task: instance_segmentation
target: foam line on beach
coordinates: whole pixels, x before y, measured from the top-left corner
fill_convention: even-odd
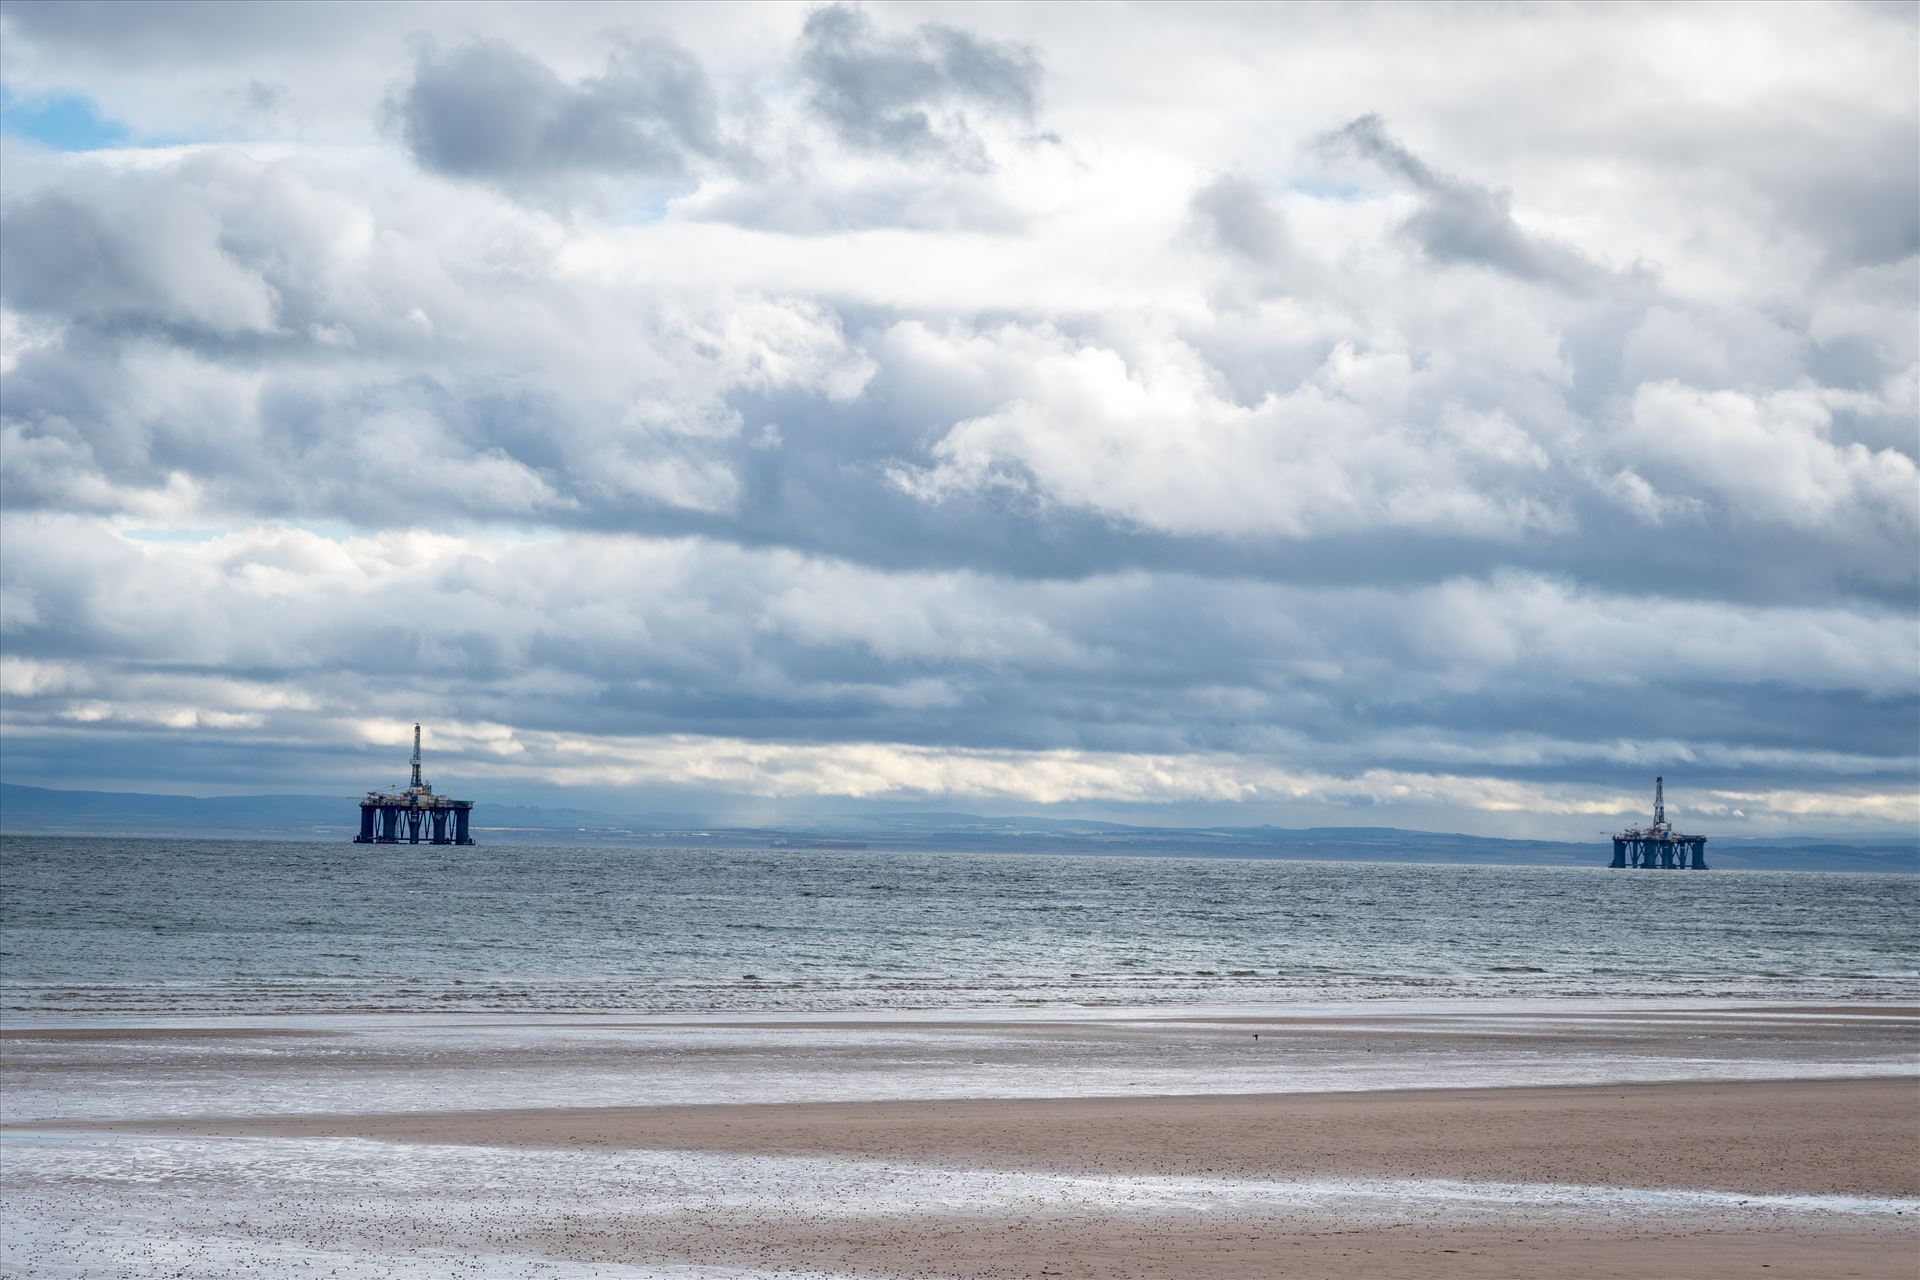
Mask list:
[[[1462,1216],[1590,1221],[1704,1218],[1731,1225],[1802,1216],[1920,1219],[1920,1198],[1409,1177],[1254,1178],[1226,1175],[1071,1174],[1017,1169],[972,1169],[888,1159],[638,1150],[585,1151],[388,1142],[354,1138],[164,1137],[100,1134],[6,1136],[9,1209],[53,1191],[103,1195],[192,1188],[203,1206],[236,1205],[253,1198],[340,1196],[364,1203],[368,1186],[399,1203],[479,1206],[491,1214],[533,1212],[567,1203],[599,1211],[659,1218],[723,1210],[756,1218],[913,1217],[938,1204],[944,1212],[1082,1212],[1283,1214],[1301,1221],[1354,1222],[1413,1217],[1442,1223]]]

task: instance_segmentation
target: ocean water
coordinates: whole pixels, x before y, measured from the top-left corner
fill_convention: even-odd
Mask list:
[[[1509,998],[1795,1001],[1911,999],[1920,988],[1913,943],[1920,934],[1920,877],[1737,871],[1646,874],[1597,868],[1526,868],[1131,857],[537,846],[369,847],[344,843],[0,836],[0,1007],[12,1015],[619,1012],[638,1014],[1119,1007]]]

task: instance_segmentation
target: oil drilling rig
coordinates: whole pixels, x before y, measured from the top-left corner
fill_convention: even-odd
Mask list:
[[[1653,822],[1645,828],[1630,828],[1613,836],[1613,855],[1610,866],[1616,868],[1630,867],[1653,869],[1709,869],[1703,857],[1707,837],[1676,833],[1666,818],[1664,807],[1664,777],[1656,777]]]
[[[434,845],[474,845],[468,825],[474,802],[447,798],[434,794],[422,777],[421,726],[415,723],[410,783],[406,788],[368,792],[360,803],[360,829],[354,843],[421,843],[423,839]]]

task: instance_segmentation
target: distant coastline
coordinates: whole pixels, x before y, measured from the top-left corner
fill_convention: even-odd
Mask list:
[[[695,814],[632,815],[490,803],[475,830],[495,844],[600,844],[658,847],[783,848],[1203,857],[1526,866],[1606,866],[1608,844],[1503,838],[1380,827],[1159,827],[1043,817],[991,817],[945,812],[835,818],[782,826],[703,825]],[[306,795],[199,797],[69,790],[0,783],[0,834],[350,841],[355,829],[355,798]],[[1730,869],[1920,873],[1920,836],[1895,833],[1843,834],[1804,833],[1770,838],[1715,838],[1715,866]]]

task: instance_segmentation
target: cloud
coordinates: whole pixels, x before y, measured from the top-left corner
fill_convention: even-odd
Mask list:
[[[989,164],[986,145],[976,128],[978,115],[999,116],[1029,127],[1036,116],[1042,72],[1038,59],[1026,48],[981,39],[961,29],[929,22],[902,36],[885,36],[863,10],[845,5],[828,5],[810,14],[804,29],[798,66],[811,88],[811,106],[841,140],[853,147],[906,157],[940,157],[963,167],[982,168]]]
[[[731,294],[669,295],[625,287],[570,288],[554,282],[541,218],[493,209],[469,210],[470,227],[492,239],[492,256],[451,255],[433,238],[438,209],[398,226],[370,204],[308,181],[289,168],[216,149],[143,170],[82,169],[5,206],[3,301],[43,335],[11,355],[0,482],[15,504],[140,507],[187,478],[212,507],[411,522],[422,507],[485,518],[646,507],[709,513],[729,509],[741,490],[732,461],[742,427],[730,395],[802,392],[833,401],[856,393],[871,369],[847,344],[835,314],[808,300]],[[407,466],[405,485],[369,485],[366,478]],[[599,343],[579,342],[579,325],[594,325]]]
[[[227,335],[271,330],[277,299],[265,282],[223,249],[217,216],[188,192],[163,181],[135,179],[124,183],[81,183],[9,206],[0,217],[0,272],[9,306],[23,313],[53,314],[108,323],[160,316],[175,324]]]
[[[1350,149],[1411,186],[1423,199],[1420,207],[1401,228],[1435,263],[1482,265],[1525,280],[1576,288],[1592,287],[1604,279],[1604,270],[1573,246],[1525,230],[1514,218],[1511,195],[1439,172],[1389,135],[1379,116],[1365,115],[1350,121],[1325,137],[1325,147]]]
[[[1503,477],[1541,471],[1548,463],[1539,443],[1501,414],[1427,395],[1421,385],[1427,379],[1400,353],[1361,353],[1342,343],[1307,383],[1248,406],[1227,397],[1197,350],[1175,342],[1150,344],[1133,363],[1112,349],[1075,343],[1057,331],[1008,328],[972,340],[966,356],[998,366],[1007,380],[1003,402],[990,413],[958,423],[934,446],[934,466],[895,470],[897,484],[933,501],[955,492],[1007,487],[1175,534],[1315,536],[1386,526],[1504,539],[1557,525],[1557,514]]]
[[[1589,830],[1592,822],[1642,815],[1645,796],[1634,789],[1572,783],[1519,783],[1472,775],[1375,769],[1350,774],[1263,766],[1240,757],[1191,753],[1175,756],[1077,751],[982,751],[879,742],[800,744],[683,734],[633,737],[597,737],[518,729],[504,724],[441,719],[432,724],[434,768],[458,773],[461,788],[500,788],[533,783],[618,794],[661,790],[722,808],[730,798],[956,803],[994,807],[1231,805],[1260,814],[1277,806],[1362,820],[1368,825],[1407,820],[1408,814],[1517,815]],[[1739,821],[1747,829],[1770,834],[1812,820],[1867,829],[1907,826],[1920,817],[1920,801],[1902,790],[1740,790],[1703,788],[1688,793],[1684,809],[1693,820]],[[246,732],[261,724],[258,715],[211,712],[194,706],[153,703],[100,709],[96,732],[108,743],[131,727],[148,726],[182,735]],[[314,724],[332,733],[281,737],[275,752],[311,760],[320,744],[359,737],[366,747],[328,762],[366,767],[376,759],[399,760],[408,724],[359,720]],[[386,757],[366,748],[390,747]]]
[[[251,52],[284,47],[290,38],[298,43],[332,34],[336,39],[350,34],[339,31],[344,18],[349,22],[379,7],[356,0],[322,6],[295,5],[278,14],[207,0],[168,0],[128,7],[111,0],[19,0],[8,4],[7,20],[19,38],[45,46],[70,48],[91,53],[108,52],[194,64],[212,48],[233,48]]]
[[[1254,265],[1264,267],[1281,265],[1292,251],[1284,221],[1259,188],[1246,178],[1233,175],[1220,175],[1198,189],[1192,198],[1192,210],[1203,231],[1220,247]]]
[[[611,785],[640,742],[727,741],[719,759],[683,777],[741,794],[1049,798],[1045,800],[1277,802],[1279,775],[1353,779],[1374,772],[1482,778],[1502,795],[1633,778],[1661,761],[1684,762],[1695,783],[1803,791],[1896,778],[1910,768],[1920,646],[1903,615],[1832,608],[1750,608],[1601,594],[1533,576],[1454,580],[1403,593],[1362,585],[1303,588],[1140,571],[1061,583],[1024,583],[973,572],[891,572],[779,550],[754,551],[701,540],[406,533],[330,538],[286,526],[256,526],[182,540],[106,534],[78,517],[10,517],[2,528],[10,662],[4,691],[10,759],[53,759],[83,726],[119,733],[225,727],[231,742],[327,738],[374,706],[402,702],[433,722],[485,720],[532,744],[521,777],[561,785]],[[1650,703],[1663,708],[1656,739],[1620,709]]]
[[[787,238],[726,227],[666,226],[579,234],[516,202],[460,189],[417,190],[403,167],[353,192],[323,169],[211,147],[142,160],[70,163],[7,201],[0,296],[10,328],[0,481],[12,504],[129,513],[286,514],[396,526],[441,516],[728,536],[898,565],[963,564],[1050,575],[1168,561],[1243,571],[1252,546],[1278,539],[1315,549],[1298,557],[1256,556],[1262,572],[1293,578],[1489,572],[1503,564],[1745,596],[1830,581],[1837,561],[1855,582],[1900,590],[1915,577],[1897,493],[1913,375],[1888,370],[1869,392],[1803,388],[1824,415],[1824,447],[1868,459],[1857,501],[1831,501],[1817,522],[1776,503],[1729,502],[1713,488],[1641,488],[1687,468],[1666,455],[1689,439],[1711,456],[1709,437],[1637,427],[1632,394],[1672,372],[1777,394],[1808,379],[1819,337],[1748,309],[1664,303],[1613,321],[1615,336],[1584,351],[1578,304],[1556,313],[1488,276],[1408,294],[1392,261],[1331,275],[1333,258],[1286,274],[1300,292],[1279,310],[1255,297],[1194,318],[1104,294],[1100,306],[1127,318],[972,324],[942,316],[1033,293],[1058,255],[982,248],[958,232],[951,290],[916,272],[914,245],[833,235],[797,258]],[[1879,313],[1898,297],[1877,292],[1822,321],[1828,332],[1882,334]],[[364,483],[399,456],[436,459],[404,487]],[[1191,269],[1191,249],[1179,220],[1165,229],[1167,262]],[[711,280],[718,263],[777,287],[766,294]],[[1278,208],[1257,190],[1228,186],[1226,209]],[[1093,277],[1066,271],[1045,288],[1083,297]],[[1264,270],[1220,244],[1234,271]],[[1864,369],[1911,356],[1894,345]],[[1686,517],[1684,542],[1662,532]]]
[[[1634,393],[1630,434],[1624,444],[1671,487],[1715,502],[1742,519],[1774,520],[1804,528],[1859,522],[1885,530],[1895,543],[1910,543],[1920,531],[1920,474],[1913,457],[1892,447],[1871,450],[1859,443],[1837,443],[1830,438],[1835,409],[1873,404],[1870,397],[1803,386],[1759,396],[1730,390],[1707,392],[1671,380],[1642,384]]]
[[[539,60],[500,42],[477,40],[444,50],[429,38],[420,47],[410,80],[388,104],[391,119],[413,158],[425,168],[448,176],[485,180],[516,188],[584,175],[653,179],[682,177],[695,161],[720,159],[730,148],[722,136],[715,94],[700,63],[669,39],[657,37],[614,40],[604,71],[571,84]]]
[[[458,768],[501,788],[616,784],[625,757],[637,789],[1169,808],[1199,821],[1345,819],[1371,805],[1415,824],[1592,834],[1576,811],[1661,773],[1807,821],[1873,822],[1914,785],[1920,343],[1910,189],[1920,117],[1911,23],[1859,8],[1457,14],[1150,9],[1104,25],[1071,8],[957,9],[948,26],[886,9],[656,9],[657,30],[609,29],[603,6],[295,7],[263,21],[204,6],[0,10],[0,77],[22,100],[91,102],[126,138],[83,153],[0,136],[0,625],[8,778],[209,791],[365,784],[366,747],[392,707],[470,727]]]

